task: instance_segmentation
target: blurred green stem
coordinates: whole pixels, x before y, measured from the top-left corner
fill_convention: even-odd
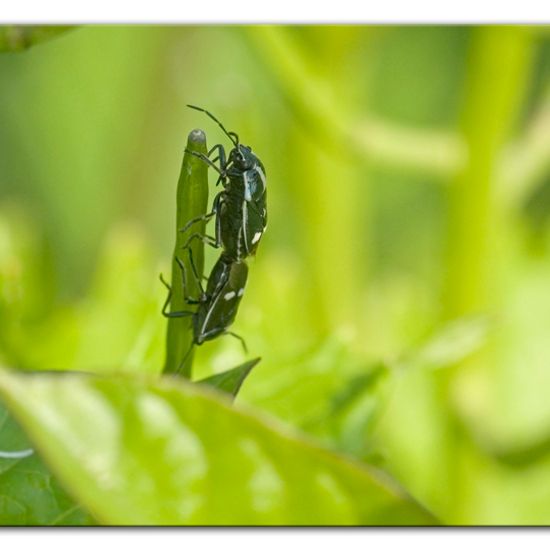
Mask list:
[[[357,116],[346,109],[345,103],[329,86],[329,79],[319,74],[289,30],[279,26],[247,27],[247,32],[255,48],[262,56],[297,114],[312,130],[312,134],[319,134],[328,142],[346,143],[346,154],[352,153],[375,164],[394,170],[413,171],[441,177],[430,181],[444,182],[467,169],[467,145],[461,137],[446,131],[407,127],[372,117]],[[499,192],[507,204],[518,204],[514,199],[517,195],[527,193],[538,177],[550,165],[550,142],[546,134],[547,122],[550,118],[550,92],[543,100],[526,132],[507,148],[499,161],[499,178],[504,184]],[[534,28],[499,28],[505,32],[517,31],[528,40],[535,40],[539,31]],[[489,89],[498,96],[503,95],[488,81]]]
[[[507,146],[499,167],[498,181],[500,185],[499,192],[499,200],[503,201],[503,206],[509,209],[516,208],[522,204],[544,176],[550,172],[550,140],[548,136],[550,125],[550,86],[547,86],[537,107],[523,134],[516,140]]]
[[[193,233],[204,233],[205,222],[194,223],[185,233],[180,231],[188,221],[206,213],[208,198],[208,187],[207,164],[185,151],[177,189],[176,241],[172,265],[171,293],[170,312],[193,310],[186,302],[185,297],[198,297],[199,288],[194,276],[188,251],[182,248]],[[166,356],[164,372],[177,373],[186,378],[191,378],[193,351],[189,352],[193,344],[193,327],[192,316],[168,318],[166,345]],[[187,150],[207,154],[206,137],[202,130],[194,130],[188,135]],[[200,239],[194,239],[191,245],[191,252],[198,275],[202,277],[204,266],[204,245]],[[175,258],[179,258],[185,269],[186,281],[183,280],[183,273]]]
[[[498,160],[520,106],[532,59],[532,34],[524,27],[474,27],[472,34],[467,69],[463,111],[461,119],[461,132],[467,145],[468,161],[451,184],[447,265],[444,300],[445,317],[450,318],[492,310],[496,302],[501,274],[498,268],[502,242],[506,242],[507,228],[496,189]],[[445,423],[446,453],[439,458],[446,463],[447,476],[445,483],[450,514],[463,509],[460,503],[470,489],[464,481],[464,464],[479,451],[466,438],[455,408],[454,384],[458,372],[464,372],[464,361],[459,369],[445,369],[436,376],[442,419]],[[467,363],[473,365],[481,359],[479,355]],[[453,521],[461,521],[460,517],[454,517]],[[482,368],[487,367],[486,357]]]
[[[364,278],[369,259],[368,240],[369,195],[368,181],[359,179],[357,165],[342,165],[338,158],[329,155],[308,136],[301,132],[294,132],[292,136],[292,161],[296,167],[295,177],[303,183],[294,187],[293,192],[302,215],[303,255],[312,274],[309,287],[313,318],[311,322],[318,330],[320,336],[325,337],[343,324],[356,327],[362,313],[362,298],[365,286]]]
[[[530,65],[532,45],[531,32],[521,27],[481,27],[473,30],[461,126],[462,134],[468,148],[468,161],[453,182],[450,192],[450,213],[449,256],[445,304],[447,316],[454,317],[477,312],[486,308],[488,291],[492,276],[491,270],[492,258],[498,245],[497,224],[499,217],[494,185],[498,158],[519,106]]]
[[[311,34],[310,39],[315,40],[316,60],[307,62],[307,68],[301,67],[314,81],[308,83],[317,103],[312,112],[324,132],[323,138],[331,147],[320,147],[314,136],[317,127],[310,131],[296,125],[289,151],[294,168],[292,176],[297,184],[290,186],[300,214],[303,255],[312,273],[309,288],[312,315],[311,324],[323,338],[342,325],[356,327],[363,314],[361,299],[364,293],[364,276],[369,259],[368,238],[369,193],[364,160],[355,158],[350,162],[337,152],[348,148],[348,142],[338,142],[345,130],[341,120],[323,120],[329,105],[324,103],[328,97],[339,97],[339,103],[336,107],[336,116],[343,105],[352,110],[353,99],[350,95],[349,79],[358,69],[353,56],[356,35],[361,29],[350,27],[322,27]],[[286,80],[281,85],[295,97],[301,97],[303,81],[293,79],[293,70],[281,72],[277,78]],[[274,43],[280,46],[279,39],[289,37],[275,28]],[[289,59],[292,66],[300,57],[300,52],[293,52]],[[339,130],[330,128],[331,123],[338,124]]]
[[[445,176],[455,172],[463,165],[464,155],[462,144],[456,136],[444,131],[407,128],[371,117],[367,118],[356,117],[355,112],[346,108],[346,101],[330,85],[330,79],[322,76],[288,29],[281,26],[254,26],[246,28],[254,46],[276,77],[276,81],[293,106],[297,115],[312,128],[312,134],[319,135],[331,146],[346,155],[352,153],[361,159],[395,168]]]

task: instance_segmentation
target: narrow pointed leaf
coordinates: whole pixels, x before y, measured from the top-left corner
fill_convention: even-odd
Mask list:
[[[199,381],[197,383],[209,386],[232,395],[235,397],[240,389],[244,381],[254,367],[260,362],[261,358],[256,358],[232,369],[209,377]]]

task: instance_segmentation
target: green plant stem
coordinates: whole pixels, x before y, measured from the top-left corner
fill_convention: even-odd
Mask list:
[[[357,326],[363,315],[361,298],[363,294],[365,274],[369,258],[368,239],[369,183],[365,175],[365,164],[362,160],[354,162],[345,162],[340,155],[323,147],[306,131],[297,125],[291,135],[292,142],[289,153],[294,169],[295,184],[291,186],[293,198],[301,214],[300,221],[302,226],[299,232],[303,237],[303,257],[311,269],[309,284],[312,317],[310,326],[316,328],[319,337],[324,338],[342,326]],[[357,63],[339,64],[335,59],[352,57],[356,29],[345,27],[327,27],[314,33],[319,42],[315,47],[317,54],[315,65],[311,62],[309,71],[331,83],[331,93],[336,94],[345,105],[351,106],[355,98],[350,96],[349,79]],[[326,138],[336,140],[341,135],[337,133]],[[283,85],[290,89],[294,82],[288,82]],[[335,147],[344,147],[348,144],[337,143]],[[279,78],[288,78],[288,74],[282,74]]]
[[[507,209],[512,209],[521,206],[543,177],[550,172],[550,141],[548,137],[548,129],[550,125],[550,86],[547,87],[525,130],[519,138],[512,143],[508,144],[499,166],[499,173],[498,180],[501,184],[499,190],[499,198]]]
[[[194,223],[185,233],[181,231],[188,221],[206,213],[208,198],[208,179],[206,162],[185,151],[177,189],[176,242],[172,263],[171,294],[170,312],[193,311],[195,306],[186,303],[185,297],[199,297],[199,283],[195,280],[188,250],[183,248],[192,234],[197,233],[204,234],[205,222]],[[164,372],[177,373],[186,378],[190,378],[193,358],[193,324],[191,315],[186,317],[173,317],[168,319],[166,343],[166,356]],[[205,133],[201,130],[193,130],[188,136],[187,150],[205,154],[207,150]],[[204,268],[204,245],[200,239],[193,239],[190,249],[198,275],[202,276]],[[185,269],[186,281],[183,280],[183,273],[175,258],[179,258]]]
[[[330,85],[330,80],[322,76],[288,29],[280,26],[254,26],[247,28],[247,35],[276,78],[276,82],[293,107],[297,116],[313,129],[312,134],[320,136],[332,148],[336,147],[345,155],[352,154],[375,164],[403,170],[445,176],[454,174],[464,163],[464,146],[457,136],[445,131],[407,128],[371,117],[362,117],[346,108],[346,103]]]
[[[507,229],[501,201],[497,199],[498,163],[502,150],[520,106],[532,59],[532,34],[523,27],[495,27],[473,28],[467,69],[464,104],[461,120],[461,131],[468,150],[468,162],[451,183],[447,267],[444,300],[445,316],[449,318],[491,311],[497,302],[500,276],[499,264],[502,243],[506,243]],[[467,362],[460,362],[460,369],[446,369],[436,375],[438,399],[446,439],[445,452],[439,459],[446,464],[445,488],[449,508],[445,516],[459,523],[463,518],[456,516],[457,511],[464,509],[463,502],[473,497],[467,493],[472,490],[465,480],[465,466],[479,451],[466,436],[455,405],[455,383],[458,373],[464,373],[466,368],[481,364],[482,355],[478,354]],[[483,357],[483,368],[487,368],[487,357]]]
[[[473,41],[469,60],[465,101],[461,124],[462,134],[468,148],[468,161],[452,183],[450,194],[450,214],[449,259],[445,305],[448,317],[454,317],[477,312],[487,306],[488,290],[493,278],[491,263],[497,245],[496,224],[499,217],[495,186],[497,161],[518,109],[531,59],[531,36],[528,30],[520,27],[481,27],[473,30]]]
[[[467,145],[460,135],[438,129],[410,128],[389,121],[347,112],[343,101],[331,89],[328,79],[320,75],[299,44],[284,27],[261,26],[247,28],[247,35],[275,77],[275,81],[292,106],[297,116],[314,129],[312,134],[321,136],[327,141],[346,143],[347,151],[369,161],[372,165],[381,166],[387,169],[426,174],[436,176],[428,181],[445,183],[465,170],[467,163]],[[507,205],[518,204],[517,195],[525,196],[537,181],[537,177],[550,166],[550,142],[547,138],[546,123],[550,117],[550,92],[542,101],[526,131],[506,149],[498,162],[499,178],[503,183],[499,192]],[[530,27],[518,29],[522,35],[535,39],[542,30]],[[495,89],[490,82],[490,90]]]

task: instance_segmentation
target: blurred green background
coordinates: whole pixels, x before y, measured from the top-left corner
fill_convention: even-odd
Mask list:
[[[0,53],[0,362],[21,369],[161,372],[166,322],[159,314],[165,295],[157,273],[168,272],[175,234],[175,190],[187,135],[194,127],[204,128],[210,144],[228,141],[208,118],[185,107],[188,102],[210,109],[264,160],[268,179],[269,227],[256,258],[250,262],[250,278],[234,329],[262,361],[244,385],[238,401],[257,406],[320,438],[325,444],[382,467],[441,519],[450,523],[550,524],[550,253],[548,233],[550,206],[550,33],[541,27],[377,26],[242,27],[234,26],[98,26],[72,29],[26,50]],[[198,378],[233,367],[245,358],[238,342],[223,337],[198,349],[194,369]],[[3,39],[0,46],[17,51],[23,44]],[[209,266],[217,253],[208,250]]]

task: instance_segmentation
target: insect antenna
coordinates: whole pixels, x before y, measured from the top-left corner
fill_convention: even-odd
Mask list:
[[[223,131],[229,138],[236,147],[239,145],[239,140],[238,136],[235,132],[227,131],[223,125],[213,114],[206,110],[200,107],[188,104],[188,107],[198,111],[203,112],[219,125],[219,126]]]
[[[174,372],[174,375],[177,375],[184,367],[193,349],[195,344],[193,340],[188,349],[180,363],[177,368]]]

